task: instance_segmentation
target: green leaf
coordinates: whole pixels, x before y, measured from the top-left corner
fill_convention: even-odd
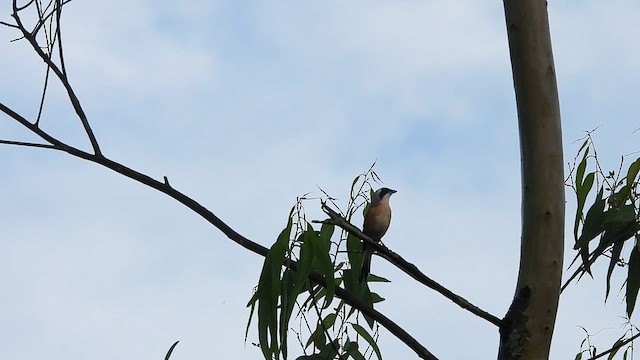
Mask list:
[[[327,284],[324,304],[323,309],[329,306],[333,300],[335,293],[335,277],[333,263],[330,257],[330,238],[324,238],[321,236],[317,236],[314,238],[308,240],[313,242],[312,243],[314,247],[314,258],[319,270],[320,274],[324,276]]]
[[[634,205],[630,204],[625,205],[614,209],[607,212],[607,217],[605,221],[608,223],[615,223],[613,222],[622,223],[628,223],[636,221],[636,213]]]
[[[332,314],[328,314],[323,320],[323,324],[326,329],[329,329],[334,326],[335,322],[337,318],[337,314],[335,313],[330,313]]]
[[[606,279],[606,284],[605,303],[608,298],[610,290],[610,280],[614,269],[615,269],[616,265],[620,259],[620,256],[623,248],[624,242],[615,242],[612,251]]]
[[[633,247],[630,257],[628,265],[628,273],[626,291],[626,306],[627,316],[630,318],[633,312],[640,287],[640,252],[637,245]]]
[[[258,337],[261,349],[265,358],[268,359],[279,356],[280,350],[278,342],[278,323],[277,319],[278,303],[278,299],[281,293],[281,284],[280,277],[282,265],[289,248],[289,239],[292,225],[292,221],[290,217],[286,228],[281,232],[276,241],[267,254],[263,266],[255,296],[258,302]]]
[[[323,346],[318,354],[318,358],[316,359],[334,359],[338,354],[339,344],[337,339],[336,339],[331,342]]]
[[[297,289],[296,278],[297,274],[293,271],[289,269],[286,269],[282,277],[280,299],[281,299],[280,314],[278,325],[278,330],[280,337],[280,349],[283,359],[286,359],[288,350],[287,345],[288,325],[295,303],[299,291],[295,290]]]
[[[367,281],[371,283],[375,282],[382,283],[390,283],[391,281],[383,277],[376,275],[370,274],[368,278],[367,277]]]
[[[372,292],[371,293],[371,297],[372,303],[377,303],[381,302],[385,300],[385,298],[382,298],[379,294]]]
[[[581,352],[577,354],[576,355],[576,356],[574,360],[581,360],[582,358],[582,352]]]
[[[606,201],[602,197],[603,191],[601,188],[595,201],[589,209],[585,218],[584,225],[580,236],[573,247],[576,250],[583,248],[588,245],[589,240],[590,241],[603,232],[603,225],[606,217],[604,211]]]
[[[600,241],[598,251],[595,255],[599,256],[610,246],[619,242],[623,242],[634,236],[640,228],[640,225],[636,219],[636,211],[634,205],[629,204],[614,210],[610,210],[606,212],[606,218],[603,225],[604,231]]]
[[[589,138],[587,138],[583,143],[578,151],[579,154],[586,146],[587,146],[589,142]],[[587,150],[588,152],[588,149]]]
[[[575,177],[576,186],[581,186],[583,182],[583,178],[585,170],[586,170],[587,160],[588,150],[587,150],[577,168],[576,173],[576,179]]]
[[[628,171],[626,178],[626,180],[627,186],[632,187],[635,181],[636,175],[637,177],[639,170],[640,172],[640,158],[638,158],[635,162],[630,165]]]
[[[307,349],[309,345],[313,343],[315,348],[319,350],[325,346],[326,344],[326,337],[324,329],[321,325],[319,322],[314,331],[310,336],[306,344],[305,349]]]
[[[382,359],[381,353],[379,348],[378,347],[376,342],[370,334],[369,334],[365,328],[355,323],[351,323],[351,324],[353,328],[372,348],[376,354],[377,358],[380,360]]]
[[[615,342],[613,346],[610,348],[613,350],[609,353],[608,360],[612,360],[615,356],[618,351],[619,351],[624,340],[624,336],[623,336]]]
[[[602,233],[604,229],[603,226],[606,216],[604,212],[605,204],[605,200],[602,198],[603,194],[603,189],[601,188],[594,202],[587,213],[582,230],[582,233],[574,245],[574,249],[579,251],[582,258],[584,270],[590,274],[589,249],[589,242]]]
[[[172,353],[179,342],[180,341],[176,341],[169,349],[165,357],[165,360],[169,360],[171,356]]]
[[[321,227],[320,234],[319,233],[320,238],[323,242],[330,243],[331,238],[334,232],[335,227],[333,224],[329,224],[323,223]]]
[[[578,236],[578,230],[580,222],[581,221],[587,197],[593,185],[595,174],[591,171],[586,177],[583,183],[576,183],[576,189],[577,203],[576,216],[574,224],[574,237],[577,242]]]
[[[363,175],[359,175],[355,177],[353,181],[351,187],[351,193],[353,193],[354,188],[358,181]]]
[[[281,306],[279,323],[280,343],[282,350],[283,358],[287,358],[287,337],[289,324],[295,305],[298,295],[303,292],[308,285],[308,277],[310,273],[317,254],[317,245],[320,239],[319,233],[315,231],[310,223],[307,223],[307,229],[299,237],[301,243],[298,261],[296,271],[285,270],[282,282],[284,287],[281,293]]]
[[[363,354],[359,351],[359,346],[357,342],[348,340],[347,338],[347,340],[344,346],[344,352],[343,356],[347,358],[350,357],[354,359],[355,360],[364,360],[366,359]]]
[[[627,185],[623,185],[619,191],[614,193],[609,196],[608,201],[610,208],[616,209],[622,207],[629,198],[630,200],[630,187]]]
[[[245,333],[245,340],[244,338],[245,343],[246,343],[250,326],[256,306],[256,302],[258,301],[259,296],[257,291],[256,291],[251,298],[246,306],[251,308],[250,311],[249,317],[246,328]]]

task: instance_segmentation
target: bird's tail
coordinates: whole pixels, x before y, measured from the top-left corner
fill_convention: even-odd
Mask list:
[[[374,252],[374,248],[370,246],[367,246],[366,242],[364,242],[363,245],[363,261],[361,275],[359,280],[361,283],[366,280],[370,272],[372,257],[372,256]]]

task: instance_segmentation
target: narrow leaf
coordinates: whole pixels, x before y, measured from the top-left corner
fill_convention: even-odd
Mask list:
[[[372,348],[376,354],[377,358],[380,360],[382,359],[381,353],[379,347],[378,347],[376,342],[373,338],[366,330],[366,329],[359,325],[355,323],[351,323],[351,324],[353,328],[359,335],[363,337]]]
[[[635,162],[630,165],[626,178],[627,186],[632,187],[635,181],[635,179],[637,175],[640,170],[640,158],[638,158]]]
[[[319,271],[325,278],[327,284],[325,298],[325,302],[323,308],[325,308],[329,306],[333,300],[335,292],[335,278],[333,264],[330,257],[329,251],[330,251],[329,242],[325,242],[318,237],[315,242],[315,259],[319,267]]]
[[[347,339],[347,340],[344,346],[344,352],[343,356],[350,357],[354,359],[355,360],[364,360],[366,359],[363,354],[359,351],[359,346],[357,342]]]
[[[602,197],[603,195],[603,191],[601,188],[596,199],[589,209],[585,218],[581,234],[573,248],[577,250],[587,246],[589,241],[590,241],[603,232],[603,224],[605,220],[605,215],[604,210],[606,202]]]
[[[257,290],[255,295],[258,299],[258,337],[261,349],[265,358],[270,359],[279,355],[277,314],[278,308],[278,299],[280,295],[281,286],[280,277],[282,264],[289,247],[289,240],[292,224],[290,217],[287,226],[280,234],[278,238],[267,254],[260,277]]]
[[[589,142],[589,138],[587,138],[583,143],[578,151],[579,154],[586,146],[587,146]],[[588,152],[588,149],[587,150]]]
[[[180,341],[176,341],[169,349],[165,357],[165,360],[169,360],[170,357],[174,349],[177,345],[179,342]]]
[[[626,292],[626,304],[627,316],[630,318],[633,312],[640,287],[640,252],[637,245],[633,247],[630,257],[628,265],[629,269],[628,272]]]
[[[621,338],[617,340],[611,348],[612,350],[609,354],[608,358],[606,359],[611,360],[612,360],[621,347],[622,342],[623,344],[624,338],[625,337],[621,337]]]
[[[574,245],[574,249],[579,250],[582,260],[585,273],[591,274],[590,270],[589,251],[589,242],[599,235],[603,232],[603,224],[607,215],[604,213],[605,201],[602,197],[603,193],[603,189],[601,188],[596,198],[596,200],[587,213],[582,231],[582,233]]]
[[[623,248],[624,242],[616,242],[613,246],[612,252],[611,253],[611,257],[607,273],[606,284],[605,303],[608,297],[610,290],[610,282],[613,271],[615,269],[616,265],[620,259],[620,256]]]
[[[583,183],[576,183],[576,191],[577,203],[576,216],[574,224],[574,237],[577,241],[578,237],[578,233],[579,225],[581,221],[583,216],[584,206],[586,202],[586,199],[593,185],[595,173],[591,172],[586,177]]]

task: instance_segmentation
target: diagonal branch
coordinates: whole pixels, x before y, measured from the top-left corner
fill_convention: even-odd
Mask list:
[[[500,328],[502,320],[472,304],[467,300],[451,291],[430,278],[423,273],[413,264],[407,261],[399,255],[380,243],[373,240],[363,233],[355,226],[350,223],[339,214],[323,203],[322,208],[330,218],[324,222],[336,225],[362,240],[367,242],[367,246],[372,246],[380,256],[386,259],[391,263],[419,282],[438,292],[459,306],[477,316],[486,320]]]

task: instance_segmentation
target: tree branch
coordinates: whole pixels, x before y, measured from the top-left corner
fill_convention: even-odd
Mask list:
[[[362,240],[367,242],[367,246],[372,246],[380,255],[401,270],[419,282],[441,294],[462,308],[481,318],[482,318],[499,327],[501,326],[502,322],[499,318],[487,312],[472,304],[462,297],[454,293],[430,278],[423,273],[413,264],[407,261],[399,255],[380,243],[373,240],[324,203],[323,202],[322,208],[325,213],[331,218],[321,222],[324,222],[336,225]]]
[[[27,147],[42,148],[57,150],[62,150],[53,145],[47,144],[34,143],[26,142],[15,141],[3,140],[0,139],[0,144],[14,145],[19,146]]]
[[[12,16],[15,20],[18,28],[22,33],[23,37],[28,41],[33,49],[45,63],[54,73],[66,90],[69,98],[76,113],[82,124],[91,144],[95,155],[101,156],[101,151],[97,140],[89,123],[86,115],[75,92],[69,82],[66,73],[60,70],[60,69],[53,61],[41,48],[37,41],[36,36],[27,30],[22,22],[19,12],[20,10],[17,5],[17,0],[13,0],[13,11]],[[58,11],[57,8],[52,11]],[[38,21],[43,21],[42,18]],[[62,53],[60,55],[62,58]]]

